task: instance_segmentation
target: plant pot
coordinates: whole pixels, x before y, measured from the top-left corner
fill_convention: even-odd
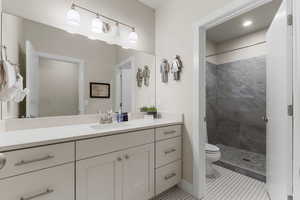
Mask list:
[[[147,112],[147,115],[153,115],[153,119],[154,117],[156,120],[157,116],[157,112]]]

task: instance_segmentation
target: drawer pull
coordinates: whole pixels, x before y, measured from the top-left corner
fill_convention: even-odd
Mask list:
[[[170,131],[168,131],[164,132],[164,136],[165,135],[175,134],[177,132],[174,130]]]
[[[41,193],[28,197],[21,197],[20,200],[30,200],[43,196],[53,193],[55,191],[52,189],[47,189],[47,190]]]
[[[131,157],[129,155],[125,155],[125,159],[127,160]]]
[[[48,155],[44,157],[31,160],[22,160],[19,162],[14,165],[16,166],[20,166],[29,164],[42,161],[49,160],[54,158],[54,156]]]
[[[172,173],[172,174],[165,176],[165,180],[168,180],[176,176],[177,174],[176,173]]]
[[[165,153],[166,155],[171,153],[176,152],[176,149],[172,149],[165,151]]]
[[[0,170],[3,169],[6,163],[6,161],[7,161],[5,156],[3,156],[5,155],[0,153]]]

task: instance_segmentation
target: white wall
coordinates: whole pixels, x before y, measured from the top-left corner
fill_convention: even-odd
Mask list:
[[[239,38],[233,39],[216,45],[217,52],[222,52],[248,46],[252,46],[250,47],[244,48],[239,50],[219,55],[214,58],[213,59],[217,60],[217,64],[222,64],[231,62],[239,60],[247,59],[260,56],[266,55],[266,43],[261,42],[265,42],[267,38],[265,38],[267,30],[265,29]],[[261,43],[263,44],[257,44],[257,43]]]
[[[208,62],[211,62],[218,65],[221,64],[228,63],[240,60],[266,55],[266,37],[267,29],[259,31],[236,38],[226,41],[217,44],[207,40],[207,55],[219,54],[220,55],[211,56],[207,58]]]
[[[233,0],[204,1],[194,0],[185,1],[181,0],[165,0],[162,6],[156,10],[156,43],[157,65],[157,102],[160,111],[170,113],[183,113],[185,124],[183,135],[183,178],[187,181],[191,183],[193,182],[193,165],[192,142],[192,116],[193,110],[192,106],[193,68],[193,23],[217,9],[221,8]],[[158,68],[162,58],[172,59],[177,54],[181,56],[184,66],[181,81],[177,82],[172,80],[167,84],[162,83],[160,77],[160,72]]]
[[[2,115],[3,117],[2,112],[2,104],[0,101],[0,132],[5,130],[5,124],[3,120],[2,119]],[[2,20],[0,20],[0,35],[2,35]],[[0,0],[0,12],[2,12],[2,0]],[[0,41],[1,46],[2,45],[2,41]]]
[[[79,74],[79,68],[78,64],[71,63],[43,58],[41,58],[39,62],[39,93],[39,107],[38,109],[40,118],[41,117],[59,116],[78,115],[79,113]]]
[[[77,0],[76,3],[104,14],[136,27],[136,30],[139,35],[139,42],[136,49],[154,53],[155,27],[155,13],[153,9],[145,6],[136,0]],[[72,4],[73,0],[28,0],[24,1],[16,0],[3,0],[3,11],[26,18],[66,30],[68,29],[66,22],[66,15]],[[87,36],[91,34],[90,29],[91,20],[95,17],[88,13],[80,11],[82,24],[78,32]]]

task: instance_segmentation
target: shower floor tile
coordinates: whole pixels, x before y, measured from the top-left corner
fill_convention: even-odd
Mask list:
[[[221,144],[217,144],[217,145],[221,150],[222,156],[218,164],[224,167],[227,167],[231,169],[246,175],[248,175],[254,178],[261,179],[259,180],[265,179],[266,173],[266,157],[265,155],[252,152],[232,147],[226,146]]]

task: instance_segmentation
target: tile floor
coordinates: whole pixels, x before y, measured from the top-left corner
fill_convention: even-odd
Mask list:
[[[266,157],[265,155],[252,152],[232,147],[223,145],[221,144],[216,145],[221,149],[222,155],[221,161],[235,165],[236,165],[242,168],[250,170],[259,174],[264,175],[266,174]]]
[[[202,200],[269,200],[269,199],[265,191],[265,185],[264,183],[243,175],[221,167],[217,166],[216,165],[216,169],[220,172],[220,177],[214,180],[210,179],[207,180],[207,196]],[[197,200],[190,195],[176,187],[171,189],[167,192],[158,197],[157,200]]]

